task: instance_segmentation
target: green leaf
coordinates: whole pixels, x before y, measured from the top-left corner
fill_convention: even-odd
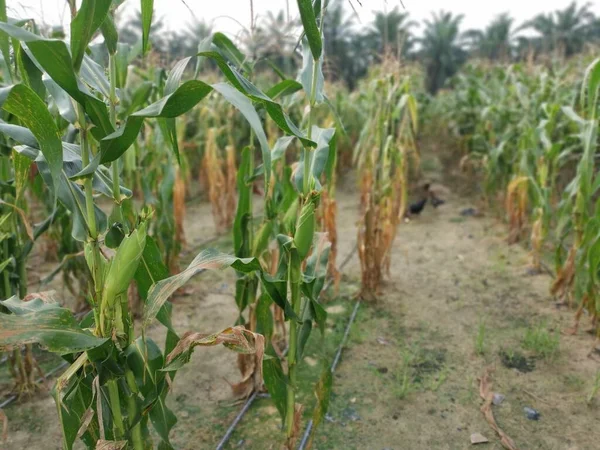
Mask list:
[[[253,130],[259,142],[261,148],[263,164],[265,168],[265,185],[268,186],[271,174],[271,153],[265,132],[257,112],[249,99],[230,85],[225,83],[218,83],[211,86],[218,92],[230,103],[241,112],[248,122]]]
[[[158,101],[139,111],[131,115],[127,120],[126,124],[110,135],[105,137],[100,143],[102,152],[101,163],[107,163],[118,159],[133,143],[140,131],[144,118],[174,118],[187,112],[208,95],[212,91],[212,87],[202,81],[192,80],[184,83],[172,93],[167,95]]]
[[[300,16],[305,34],[310,46],[311,52],[314,60],[318,60],[321,56],[322,52],[322,44],[321,33],[318,26],[311,0],[297,0]]]
[[[285,422],[287,395],[288,386],[287,379],[283,371],[280,360],[277,358],[270,358],[263,361],[263,375],[264,383],[276,407],[279,412],[283,422]]]
[[[10,71],[10,45],[8,36],[0,32],[0,51],[2,56],[3,64],[3,72],[7,74],[8,76],[6,81],[11,82],[12,78]],[[0,22],[7,22],[6,5],[6,0],[0,0]]]
[[[324,101],[324,77],[322,69],[323,60],[319,58],[317,65],[315,88],[315,92],[313,94],[313,81],[314,65],[315,61],[312,56],[308,45],[305,38],[302,43],[302,49],[303,59],[302,68],[298,75],[298,80],[301,84],[308,98],[312,99],[314,94],[315,102],[320,103]]]
[[[313,425],[308,443],[306,448],[312,448],[312,443],[315,433],[315,431],[324,419],[329,408],[333,380],[332,373],[329,367],[324,369],[318,382],[315,387],[315,395],[317,399],[317,404],[313,413]]]
[[[64,90],[82,106],[96,127],[93,132],[103,136],[113,131],[105,103],[88,92],[78,79],[74,71],[71,56],[67,45],[62,41],[54,39],[46,39],[15,26],[5,23],[0,23],[0,30],[6,33],[11,37],[20,41],[26,43],[29,56]]]
[[[71,311],[56,304],[52,306],[41,301],[30,305],[22,305],[29,302],[17,301],[13,298],[5,301],[0,301],[1,305],[9,307],[8,301],[12,309],[19,307],[23,314],[3,314],[0,321],[0,346],[3,350],[27,344],[37,343],[45,347],[52,352],[60,354],[69,354],[91,349],[102,345],[106,339],[96,337],[80,328]]]
[[[19,143],[32,147],[39,149],[39,145],[35,137],[32,132],[28,129],[24,127],[17,125],[9,124],[4,122],[0,120],[0,132],[1,132]]]
[[[268,90],[265,94],[274,100],[280,97],[291,95],[297,92],[303,88],[302,84],[294,80],[285,79],[281,81]]]
[[[269,115],[279,127],[281,129],[288,134],[298,137],[306,146],[313,147],[317,144],[306,137],[300,129],[294,124],[283,110],[282,106],[273,100],[240,74],[239,72],[229,65],[221,54],[214,52],[200,52],[197,56],[204,56],[213,60],[218,66],[229,82],[238,90],[254,101],[262,104]]]
[[[15,50],[16,58],[19,70],[22,80],[22,84],[24,84],[31,88],[40,98],[45,99],[46,95],[45,88],[42,79],[42,72],[31,59],[24,50],[22,46],[17,43],[17,47]]]
[[[101,26],[101,29],[109,54],[115,54],[117,50],[118,40],[118,32],[115,25],[114,21],[111,15],[108,13],[105,19]]]
[[[247,72],[250,72],[250,68],[244,55],[237,47],[225,34],[218,32],[213,35],[212,41],[217,48],[219,49],[223,56],[238,67],[242,69]]]
[[[242,151],[240,164],[238,168],[237,179],[238,201],[233,227],[233,246],[235,255],[239,257],[245,257],[250,256],[250,251],[251,247],[249,226],[251,226],[250,222],[251,212],[251,186],[247,183],[246,179],[251,162],[252,153],[249,147],[245,147]]]
[[[588,110],[588,118],[594,118],[596,113],[596,107],[598,102],[598,98],[600,86],[600,58],[596,58],[586,69],[582,86],[582,90],[580,98],[582,110]],[[587,106],[586,103],[586,97],[585,92],[587,89]]]
[[[103,67],[88,56],[84,54],[83,62],[80,71],[80,77],[87,85],[96,91],[101,93],[104,98],[110,98],[110,83]]]
[[[141,0],[141,7],[142,29],[142,51],[144,54],[148,51],[149,37],[153,14],[153,8],[154,0]]]
[[[107,16],[112,0],[83,0],[76,16],[71,20],[71,35],[70,40],[74,71],[78,71],[81,65],[85,51],[95,32],[101,27]]]
[[[174,292],[188,282],[194,275],[208,269],[222,269],[227,267],[231,267],[240,272],[249,272],[261,269],[260,264],[256,258],[241,258],[221,253],[213,249],[206,249],[201,252],[190,264],[187,268],[178,274],[157,282],[153,285],[148,294],[148,298],[144,307],[143,322],[143,327],[146,328],[153,320],[163,305]]]
[[[46,88],[54,100],[59,112],[60,116],[72,124],[76,124],[76,113],[71,100],[67,93],[53,80],[46,74],[43,74],[42,80]]]
[[[299,333],[297,338],[298,340],[296,361],[301,361],[303,356],[305,346],[310,336],[312,329],[312,320],[304,320],[300,328]]]
[[[140,263],[134,277],[136,281],[140,297],[146,304],[150,288],[156,283],[169,277],[169,271],[163,261],[160,250],[154,239],[150,236],[146,236],[146,242]],[[157,319],[161,324],[167,328],[167,335],[165,345],[165,353],[169,354],[178,342],[179,338],[172,325],[171,320],[171,304],[166,301],[157,314]]]
[[[28,183],[29,172],[31,165],[31,160],[15,151],[13,151],[13,157],[14,177],[15,181],[16,197],[15,204],[19,204],[19,200],[23,195],[26,187]]]
[[[313,139],[317,141],[317,147],[311,154],[311,166],[310,170],[315,184],[315,189],[319,192],[322,188],[320,178],[327,166],[331,152],[331,143],[335,132],[334,128],[323,129],[313,125],[312,132]],[[295,172],[294,180],[296,187],[296,189],[302,193],[304,176],[304,161],[303,156]]]
[[[65,172],[65,168],[73,170],[73,174],[81,170],[81,158],[76,155],[66,147],[64,154],[66,155],[58,185],[55,187],[57,197],[72,214],[73,219],[72,236],[79,241],[85,241],[88,236],[88,232],[87,217],[85,205],[85,196],[80,186],[69,179],[69,175]],[[27,146],[18,146],[13,149],[21,154],[35,160],[40,174],[48,186],[52,186],[52,181],[48,165],[43,156],[37,149]],[[102,233],[105,229],[107,224],[107,220],[106,216],[98,206],[94,204],[94,209],[98,228]],[[100,176],[100,170],[94,174],[94,186],[97,187],[101,183]],[[105,177],[103,184],[109,183],[109,177]],[[64,146],[73,144],[63,143]]]
[[[47,109],[43,100],[30,88],[22,84],[18,84],[7,88],[0,89],[0,106],[6,111],[18,117],[23,124],[32,132],[40,146],[40,149],[49,167],[52,179],[52,184],[55,188],[59,183],[62,167],[62,144],[53,118]]]

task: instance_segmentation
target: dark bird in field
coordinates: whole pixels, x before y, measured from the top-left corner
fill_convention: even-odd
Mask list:
[[[434,208],[438,208],[437,207],[446,203],[445,200],[439,198],[433,195],[431,197],[431,202]]]
[[[409,205],[409,215],[418,215],[421,213],[425,206],[428,200],[427,197],[426,197],[421,200],[417,202],[413,203]]]

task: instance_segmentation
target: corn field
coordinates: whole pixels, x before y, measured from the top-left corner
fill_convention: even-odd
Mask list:
[[[0,0],[0,418],[5,448],[119,449],[228,448],[266,449],[459,448],[488,442],[506,448],[596,448],[600,435],[594,433],[600,387],[600,177],[597,166],[600,96],[600,23],[587,4],[535,17],[517,29],[537,30],[539,37],[492,43],[500,29],[510,29],[513,19],[501,14],[484,30],[460,31],[461,16],[436,12],[418,37],[406,11],[373,12],[373,22],[360,31],[354,21],[367,6],[355,1],[298,0],[277,16],[245,1],[252,21],[237,37],[195,19],[191,35],[164,34],[153,0],[134,1],[140,13],[132,19],[122,0],[66,0],[66,31],[10,15],[16,9]],[[573,38],[557,31],[550,47],[540,18],[579,23]],[[263,12],[270,22],[257,22]]]

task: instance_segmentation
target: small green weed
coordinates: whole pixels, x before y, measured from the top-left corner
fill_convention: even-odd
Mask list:
[[[593,387],[591,392],[587,400],[588,406],[592,401],[597,393],[600,389],[600,370],[598,370],[595,376]]]
[[[531,327],[526,330],[522,345],[526,349],[534,352],[536,356],[546,359],[554,359],[557,355],[559,351],[560,335],[558,331],[554,332],[550,331],[545,323],[540,323],[538,326]]]
[[[486,344],[485,340],[486,334],[486,325],[483,321],[479,323],[478,330],[477,334],[475,338],[475,345],[476,353],[481,356],[485,355],[485,350]]]

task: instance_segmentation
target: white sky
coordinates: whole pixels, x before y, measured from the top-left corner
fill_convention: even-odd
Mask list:
[[[430,17],[432,12],[443,9],[456,13],[464,13],[463,29],[482,28],[496,15],[503,12],[508,12],[520,23],[541,12],[548,12],[567,7],[572,0],[510,0],[496,1],[474,0],[403,0],[405,10],[410,13],[413,20],[420,21]],[[214,21],[214,30],[235,34],[240,30],[239,22],[248,28],[250,21],[250,0],[154,0],[157,17],[163,17],[167,29],[174,30],[185,26],[192,16],[191,9],[196,17],[209,21]],[[30,18],[50,24],[68,23],[68,11],[65,0],[6,0],[9,17]],[[400,0],[361,0],[362,6],[358,5],[357,0],[352,0],[359,15],[362,24],[369,24],[375,10],[382,10],[386,5],[389,10],[397,5],[401,7]],[[254,10],[259,22],[261,15],[270,10],[276,12],[287,9],[285,4],[289,3],[291,17],[297,17],[296,0],[254,0]],[[140,0],[126,0],[122,8],[128,13],[139,8]],[[592,1],[592,9],[595,14],[600,15],[600,1]]]

